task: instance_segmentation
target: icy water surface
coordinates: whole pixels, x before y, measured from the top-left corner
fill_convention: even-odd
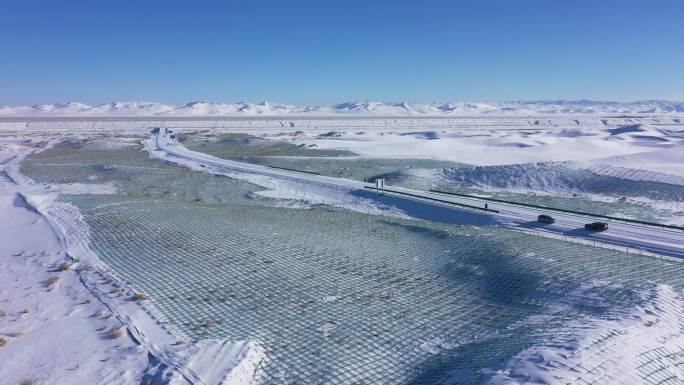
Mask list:
[[[582,332],[567,325],[582,318],[618,319],[650,299],[643,295],[659,284],[667,284],[680,294],[684,285],[684,265],[526,235],[505,229],[439,225],[319,207],[307,210],[274,207],[273,201],[254,196],[257,186],[184,169],[148,158],[137,146],[109,141],[66,144],[29,157],[20,170],[37,181],[96,183],[110,182],[119,187],[119,194],[62,196],[60,200],[78,206],[91,229],[91,248],[120,276],[151,299],[151,303],[190,338],[257,339],[268,355],[261,365],[257,378],[267,384],[484,384],[519,352],[548,341],[549,335],[573,337]],[[674,384],[668,369],[646,365],[639,369],[645,383]],[[610,334],[602,344],[588,346],[590,353],[616,348]],[[684,363],[677,353],[663,348],[659,353],[675,366]],[[594,368],[577,367],[578,378],[602,366]],[[665,307],[666,312],[678,311],[676,307]]]

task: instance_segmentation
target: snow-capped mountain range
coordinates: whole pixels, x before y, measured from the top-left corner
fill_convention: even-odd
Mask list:
[[[301,106],[265,102],[261,103],[238,102],[232,103],[198,101],[179,105],[136,101],[114,102],[93,106],[77,102],[73,102],[27,106],[0,106],[0,116],[10,117],[15,116],[57,116],[61,117],[96,116],[273,116],[299,115],[320,116],[340,115],[397,116],[476,116],[480,115],[499,116],[570,115],[635,115],[684,114],[684,102],[651,100],[631,102],[614,102],[579,100],[575,101],[555,100],[551,101],[474,102],[425,103],[359,102],[350,102],[333,105]]]

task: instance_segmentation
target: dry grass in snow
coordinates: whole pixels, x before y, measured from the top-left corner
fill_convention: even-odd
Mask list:
[[[73,268],[73,264],[66,262],[64,262],[60,264],[56,267],[60,270],[63,271],[71,270]]]
[[[123,337],[126,333],[126,331],[125,327],[121,326],[123,327],[116,328],[111,331],[111,334],[113,338],[119,338]]]
[[[53,288],[55,284],[59,281],[59,277],[57,276],[50,276],[46,281],[46,286],[49,288]]]

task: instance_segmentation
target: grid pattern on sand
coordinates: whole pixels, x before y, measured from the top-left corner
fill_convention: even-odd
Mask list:
[[[480,383],[488,377],[483,368],[496,368],[518,352],[538,342],[545,333],[567,334],[570,339],[577,330],[564,330],[565,322],[587,316],[611,316],[612,312],[639,304],[639,291],[660,282],[682,287],[681,265],[579,245],[528,236],[504,230],[438,226],[324,209],[304,210],[238,205],[199,205],[188,202],[170,202],[143,198],[127,199],[117,205],[108,204],[121,198],[106,196],[71,196],[62,198],[78,206],[93,229],[93,247],[116,271],[148,295],[164,314],[192,338],[258,339],[264,346],[269,359],[264,361],[258,376],[267,383],[402,383],[435,384],[454,376],[464,383]],[[592,289],[591,295],[575,297],[569,307],[532,324],[528,319],[542,316],[584,283],[597,280],[617,283]]]
[[[128,281],[183,332],[193,339],[216,337],[235,339],[256,338],[268,354],[257,375],[266,383],[321,384],[400,384],[481,383],[526,348],[556,344],[571,346],[584,327],[575,323],[583,318],[616,319],[650,300],[642,295],[663,282],[681,294],[684,277],[680,264],[520,234],[502,229],[444,226],[327,209],[296,210],[269,206],[270,201],[253,197],[254,185],[176,167],[147,157],[139,147],[109,139],[66,144],[28,157],[21,170],[36,181],[68,183],[113,183],[120,189],[116,195],[72,195],[59,198],[78,207],[91,229],[91,247],[120,276]],[[614,352],[626,349],[619,330],[608,329],[584,350],[593,363],[574,365],[575,383],[616,383],[610,370]],[[634,374],[634,383],[675,384],[679,367],[684,367],[682,350],[656,343],[637,351],[641,364]],[[662,319],[681,318],[682,306],[676,298],[651,311]],[[684,329],[681,323],[661,321],[657,328],[667,330],[667,338],[678,338]]]
[[[132,196],[143,196],[211,203],[225,202],[251,204],[257,201],[263,204],[270,200],[251,193],[261,189],[255,185],[221,176],[217,176],[195,171],[150,158],[146,152],[142,151],[139,144],[108,139],[101,139],[93,141],[67,142],[42,152],[33,154],[21,163],[21,172],[37,183],[88,183],[113,184],[121,194]]]

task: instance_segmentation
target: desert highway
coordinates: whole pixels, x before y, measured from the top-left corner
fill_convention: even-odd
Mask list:
[[[458,219],[459,213],[492,218],[497,225],[525,231],[549,237],[599,245],[629,252],[635,252],[684,261],[684,230],[613,220],[605,220],[599,216],[583,215],[523,206],[512,203],[492,202],[472,197],[453,196],[436,192],[416,190],[387,185],[383,195],[394,197],[393,202],[417,202],[425,205],[449,208],[454,220],[450,223],[459,223]],[[375,186],[364,182],[319,175],[292,170],[275,168],[223,159],[206,154],[189,150],[166,134],[153,134],[152,139],[157,151],[164,153],[168,160],[176,159],[179,164],[190,161],[219,170],[236,171],[250,173],[344,190],[369,197],[378,196]],[[591,232],[584,229],[584,224],[596,221],[609,221],[609,229],[604,232]],[[555,224],[543,224],[536,221],[538,214],[548,214],[554,216]]]

